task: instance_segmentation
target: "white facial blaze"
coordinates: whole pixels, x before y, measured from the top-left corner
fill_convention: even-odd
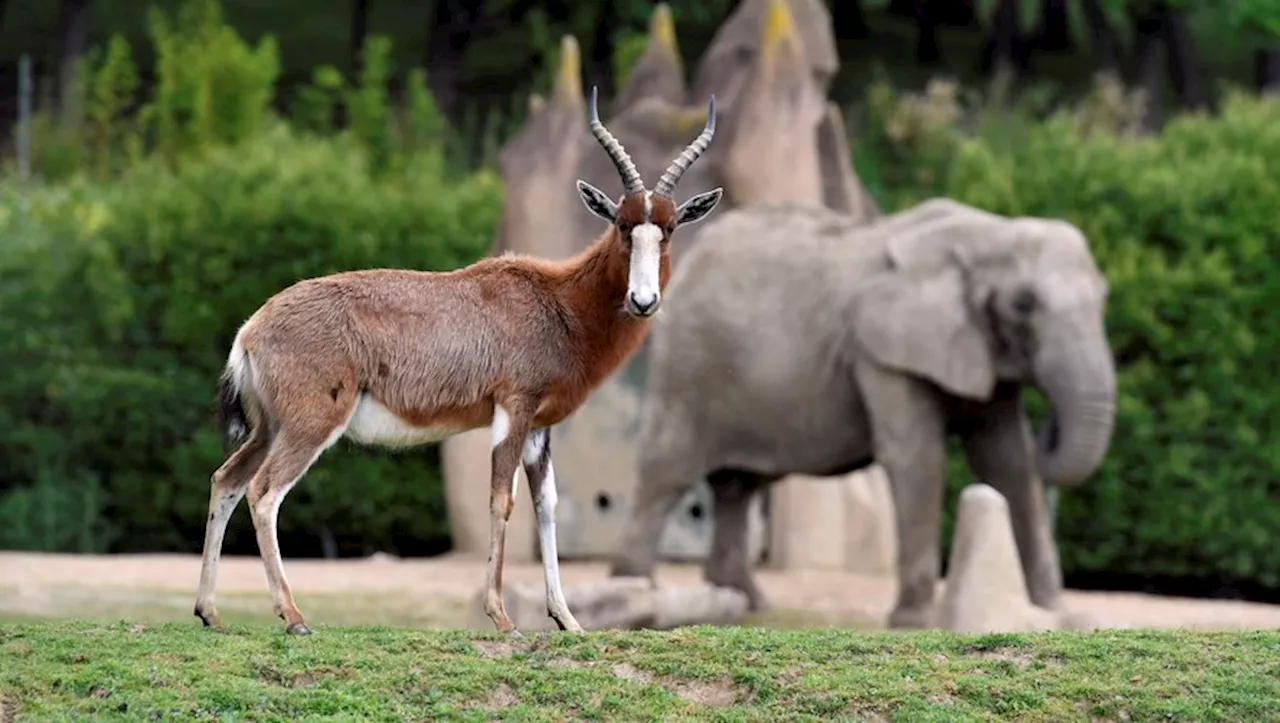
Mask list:
[[[633,302],[646,307],[657,301],[659,293],[659,282],[662,230],[653,223],[643,223],[634,227],[631,233],[632,247],[630,259],[629,286],[629,294]]]

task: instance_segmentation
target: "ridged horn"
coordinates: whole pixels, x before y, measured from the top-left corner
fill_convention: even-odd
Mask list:
[[[661,176],[654,189],[653,194],[661,196],[671,198],[675,187],[685,172],[707,149],[715,133],[715,99],[713,93],[710,98],[706,122],[702,131],[671,164]]]
[[[634,163],[621,144],[605,127],[599,119],[598,108],[598,88],[593,85],[590,106],[590,116],[589,127],[594,136],[607,153],[618,171],[623,182],[625,195],[629,196],[644,191],[644,185],[640,175]]]

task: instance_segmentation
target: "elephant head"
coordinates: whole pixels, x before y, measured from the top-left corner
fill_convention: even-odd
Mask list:
[[[1109,287],[1090,254],[1084,235],[1074,226],[1061,220],[1001,217],[948,201],[934,201],[916,208],[914,218],[897,218],[885,224],[888,272],[863,292],[855,330],[861,347],[878,363],[926,378],[951,394],[974,400],[989,400],[998,381],[1030,384],[1043,392],[1051,405],[1051,416],[1037,436],[1037,469],[1045,484],[1074,487],[1096,472],[1108,448],[1113,427],[1116,393],[1115,365],[1105,332],[1104,311]]]

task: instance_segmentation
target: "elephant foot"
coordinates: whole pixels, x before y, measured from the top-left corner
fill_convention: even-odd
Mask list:
[[[755,583],[754,579],[749,575],[744,578],[740,576],[721,573],[715,570],[710,570],[704,577],[705,581],[714,586],[739,590],[746,596],[748,603],[748,611],[754,613],[765,613],[772,609],[768,599]]]
[[[1055,613],[1063,613],[1065,610],[1061,596],[1048,596],[1039,598],[1031,597],[1031,601],[1033,605],[1044,610]]]
[[[926,603],[910,606],[899,606],[892,611],[888,620],[888,628],[898,630],[921,630],[936,627],[934,619],[934,610],[931,604]]]
[[[743,590],[748,599],[748,611],[757,614],[767,613],[773,608],[765,595],[753,586],[748,590]]]

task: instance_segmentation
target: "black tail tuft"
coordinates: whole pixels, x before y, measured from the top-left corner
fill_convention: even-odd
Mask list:
[[[239,446],[249,431],[249,423],[241,400],[240,391],[236,386],[230,368],[222,374],[219,380],[218,396],[215,412],[215,423],[224,436],[224,446],[228,453]]]

